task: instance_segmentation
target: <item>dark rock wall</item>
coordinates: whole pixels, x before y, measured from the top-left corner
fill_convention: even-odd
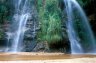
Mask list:
[[[85,6],[84,7],[85,13],[86,13],[88,17],[93,31],[96,37],[96,28],[95,30],[96,26],[96,0],[91,0],[91,2],[90,2]]]
[[[36,37],[38,28],[38,22],[39,24],[38,20],[38,16],[37,11],[35,5],[32,5],[32,12],[30,13],[32,13],[28,21],[27,22],[26,29],[27,29],[25,33],[24,40],[24,45],[23,43],[24,47],[24,50],[27,52],[31,52],[35,47],[37,43]]]

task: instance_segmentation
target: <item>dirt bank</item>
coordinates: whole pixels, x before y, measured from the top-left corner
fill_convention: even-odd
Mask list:
[[[88,55],[90,54],[84,55],[73,55],[61,53],[0,53],[0,63],[16,63],[14,62],[19,63],[96,63],[96,55]]]

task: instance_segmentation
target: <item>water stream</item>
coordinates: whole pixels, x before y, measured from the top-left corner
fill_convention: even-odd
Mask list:
[[[80,53],[78,54],[91,53],[96,53],[95,39],[90,26],[87,18],[84,12],[76,0],[64,0],[65,5],[67,14],[67,24],[66,24],[68,35],[70,41],[71,47],[71,53],[73,54],[77,54]]]
[[[31,9],[30,6],[30,1],[28,0],[13,0],[14,5],[15,9],[15,10],[13,18],[12,22],[13,21],[11,28],[11,32],[9,33],[12,33],[8,35],[10,35],[12,34],[12,36],[11,37],[9,36],[8,39],[8,40],[11,39],[11,43],[12,43],[10,50],[10,52],[17,52],[21,51],[22,47],[20,45],[22,44],[24,36],[24,32],[26,31],[26,24],[30,16]],[[15,3],[14,4],[14,2],[15,2]],[[20,46],[20,47],[19,48],[19,46]]]
[[[89,24],[89,22],[84,12],[76,0],[64,0],[65,5],[66,9],[67,17],[67,25],[66,23],[67,31],[68,35],[71,46],[71,52],[72,54],[76,54],[80,53],[78,54],[91,53],[96,53],[96,46],[95,46],[96,44],[95,39],[93,33]],[[21,51],[23,47],[21,46],[23,42],[24,38],[24,34],[27,29],[26,28],[27,22],[30,17],[32,12],[31,13],[32,8],[31,10],[30,0],[13,0],[14,10],[14,14],[12,20],[12,26],[10,28],[9,32],[7,32],[8,38],[8,43],[9,45],[11,41],[11,46],[9,50],[7,46],[7,50],[5,51],[9,52],[7,51],[12,52],[21,52]],[[33,27],[31,31],[33,35],[32,34],[34,40],[35,37],[36,31],[36,22],[33,22]]]

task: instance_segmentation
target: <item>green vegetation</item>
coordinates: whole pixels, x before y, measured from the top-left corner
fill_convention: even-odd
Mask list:
[[[11,14],[10,16],[11,12],[10,14],[10,9],[11,7],[9,5],[9,0],[0,0],[0,39],[4,38],[4,32],[3,28],[5,27],[1,27],[8,21],[9,21]]]
[[[4,37],[4,32],[0,31],[0,39],[3,39]]]
[[[9,5],[7,0],[0,0],[0,24],[4,24],[5,21],[9,19],[10,15],[9,12],[10,14],[9,9],[10,11]]]
[[[84,6],[89,5],[87,4],[93,0],[76,0],[81,4],[79,5]]]
[[[43,41],[47,41],[48,43],[53,42],[57,42],[62,39],[61,34],[61,23],[60,12],[61,12],[59,7],[58,6],[59,2],[58,4],[58,0],[44,0],[46,1],[42,0],[42,4],[41,2],[38,6],[38,8],[39,12],[38,10],[39,13],[40,27],[41,28],[38,34],[38,40]]]

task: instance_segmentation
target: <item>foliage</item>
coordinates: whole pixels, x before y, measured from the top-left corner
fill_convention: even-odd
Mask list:
[[[40,5],[39,9],[38,7],[39,13],[40,27],[41,28],[38,34],[38,39],[42,41],[46,41],[50,43],[51,42],[56,42],[60,40],[61,40],[61,23],[60,12],[60,8],[58,6],[58,1],[56,0],[45,0],[45,4],[43,0],[40,2],[43,2],[43,5],[39,3],[39,7]]]
[[[4,37],[4,32],[1,32],[0,30],[0,39],[4,38],[3,35]]]
[[[9,0],[0,0],[0,35],[0,39],[4,38],[4,31],[2,31],[3,29],[1,26],[4,25],[5,22],[8,21],[9,17],[10,19],[10,11],[9,2],[10,4]]]
[[[9,15],[10,11],[9,2],[8,0],[0,0],[0,24],[1,24],[5,23],[3,22],[9,19],[10,17],[10,13]]]
[[[93,0],[77,0],[80,4],[81,6],[85,6],[86,5]]]

